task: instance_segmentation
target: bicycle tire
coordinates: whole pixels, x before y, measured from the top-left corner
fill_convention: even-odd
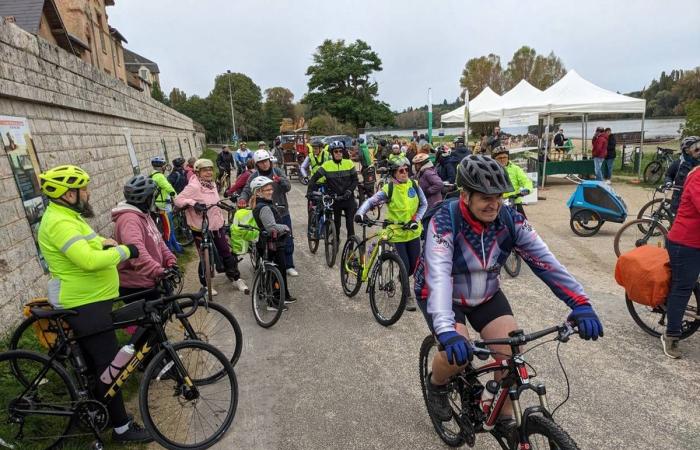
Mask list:
[[[510,276],[514,278],[518,276],[520,272],[522,265],[522,260],[518,254],[514,251],[511,251],[506,260],[504,264],[504,269]]]
[[[312,231],[307,231],[307,239],[310,252],[314,254],[317,252],[319,244],[318,234],[318,217],[315,212],[310,215],[310,224],[308,228]]]
[[[643,182],[650,184],[658,184],[662,177],[664,172],[663,169],[663,165],[658,161],[652,161],[646,165],[643,174]]]
[[[336,231],[335,224],[332,219],[327,219],[324,229],[324,246],[326,263],[329,268],[333,268],[337,256],[338,248],[337,235]]]
[[[531,448],[549,448],[561,450],[580,450],[575,442],[564,429],[551,419],[540,415],[532,415],[528,417],[526,433],[531,444]],[[537,435],[543,436],[546,440],[544,445],[532,445],[532,442]]]
[[[617,232],[614,238],[613,245],[615,254],[619,257],[624,251],[628,251],[632,249],[631,245],[638,247],[642,245],[649,245],[650,240],[658,246],[665,248],[665,242],[668,231],[661,223],[652,219],[643,218],[630,221],[624,224]],[[640,230],[647,230],[645,232]]]
[[[225,356],[213,346],[197,340],[189,340],[171,344],[172,348],[185,369],[185,374],[179,370],[167,348],[160,351],[146,368],[139,388],[139,406],[144,425],[158,443],[167,449],[205,449],[218,442],[229,429],[235,416],[238,400],[238,388],[235,371]],[[209,405],[205,422],[201,420],[199,425],[210,424],[223,416],[215,430],[199,442],[189,443],[178,442],[183,438],[166,436],[162,427],[153,418],[162,410],[166,418],[165,423],[174,423],[177,432],[181,436],[183,431],[189,434],[190,428],[185,425],[180,426],[180,419],[172,420],[173,415],[179,413],[181,418],[188,406],[194,404],[193,413],[197,413],[197,406],[203,409],[202,404],[208,399],[204,395],[211,390],[210,396],[217,398],[213,407]],[[191,362],[200,363],[203,357],[188,359],[184,349],[198,349],[212,356],[211,360],[222,367],[211,368],[212,364],[203,364],[192,367]],[[224,373],[215,384],[202,382],[212,376],[197,377],[199,367]],[[186,381],[179,382],[188,379],[197,390],[197,398],[188,398],[187,393],[193,392],[186,385]],[[149,395],[152,391],[157,394],[159,390],[165,392],[161,400],[150,401]],[[227,406],[220,406],[227,401],[224,397],[226,384],[230,385],[230,398]],[[172,405],[168,404],[168,400],[172,400]],[[193,438],[197,438],[197,432]]]
[[[442,441],[447,445],[451,447],[459,447],[465,444],[466,441],[461,431],[459,424],[454,418],[458,416],[460,412],[453,409],[453,419],[448,422],[442,422],[435,416],[428,402],[427,395],[427,380],[431,372],[431,351],[437,350],[437,344],[433,335],[429,335],[424,338],[420,348],[419,357],[419,375],[422,393],[427,412],[435,430]]]
[[[381,205],[370,209],[367,213],[367,217],[371,220],[377,221],[380,220],[381,214]]]
[[[284,279],[279,269],[274,265],[267,263],[264,268],[260,269],[256,274],[251,291],[251,295],[253,314],[258,325],[264,328],[269,328],[276,324],[281,316],[284,309],[285,293]],[[265,315],[264,311],[267,311],[268,304],[276,308],[271,315]]]
[[[27,409],[45,406],[46,410],[55,413],[58,409],[72,410],[74,404],[78,399],[77,387],[65,368],[45,355],[35,352],[23,350],[13,350],[0,354],[0,377],[5,383],[3,395],[0,399],[0,440],[6,448],[56,448],[76,423],[78,418],[74,415],[62,416],[40,414],[38,410],[36,414],[26,413]],[[30,395],[33,399],[23,403],[20,396],[30,383],[17,378],[18,383],[10,383],[14,373],[14,367],[22,366],[24,374],[36,372],[27,365],[31,362],[35,364],[37,372],[50,366]],[[20,425],[10,420],[10,409],[24,407],[20,417],[24,422],[22,429],[25,440],[16,440]],[[42,436],[48,441],[41,444],[37,441]],[[57,401],[49,401],[53,396],[57,397]],[[45,433],[38,438],[36,432]],[[13,388],[16,392],[13,396],[10,392]],[[27,418],[34,418],[28,423]],[[60,419],[65,419],[65,426]],[[53,419],[59,419],[54,424]]]
[[[209,302],[213,301],[213,297],[212,290],[213,290],[212,283],[212,274],[210,268],[212,264],[210,259],[211,255],[208,249],[203,249],[199,252],[201,252],[202,265],[202,269],[204,273],[205,284],[207,289],[207,298]]]
[[[348,297],[354,297],[359,291],[362,285],[362,268],[360,243],[360,239],[353,235],[345,243],[341,257],[340,268],[340,278],[344,294]],[[354,285],[350,284],[351,280],[355,281]]]
[[[183,211],[174,214],[174,226],[176,241],[182,246],[187,246],[191,245],[194,241],[194,237],[191,230],[187,224],[186,219]]]
[[[198,310],[190,317],[182,319],[177,322],[171,321],[165,324],[166,333],[172,341],[176,340],[173,335],[175,331],[182,336],[179,340],[196,339],[214,345],[228,358],[231,365],[235,367],[242,350],[242,331],[235,317],[226,307],[219,303],[207,302],[203,299],[198,299]],[[185,311],[189,310],[195,302],[191,299],[178,301],[179,306]],[[217,329],[221,322],[224,326],[223,331],[211,332]],[[215,320],[214,327],[207,327],[204,322],[212,323],[211,319]],[[194,332],[194,336],[190,336],[186,321]],[[220,316],[217,320],[214,315]]]
[[[594,211],[588,210],[579,210],[571,216],[570,223],[570,227],[575,234],[582,237],[589,237],[595,235],[600,229],[604,223],[599,214]],[[590,214],[590,218],[585,217]],[[588,224],[593,220],[593,224]]]
[[[257,246],[256,243],[251,243],[248,252],[249,257],[251,265],[253,272],[257,271],[259,265],[258,252]]]
[[[658,307],[654,308],[634,302],[625,293],[625,300],[628,311],[635,323],[645,332],[651,336],[658,338],[666,329],[666,311],[665,307]],[[700,327],[700,319],[694,320],[683,320],[680,339],[684,339],[694,334]],[[698,314],[700,311],[700,284],[697,284],[693,290],[693,294],[686,309],[693,313]],[[695,305],[691,307],[691,303],[693,298],[695,299]]]
[[[384,326],[389,326],[397,322],[403,314],[407,300],[409,285],[407,272],[400,258],[395,254],[391,252],[384,252],[379,257],[372,270],[369,282],[369,298],[371,310],[374,317],[377,322]],[[396,308],[390,308],[394,310],[387,318],[385,314],[380,312],[377,302],[376,292],[377,288],[377,280],[382,284],[387,284],[378,278],[383,277],[382,267],[385,263],[396,265],[399,271],[400,296],[398,304]],[[392,281],[387,291],[394,291],[389,295],[390,299],[396,295],[396,290],[393,279],[393,269],[390,269]],[[380,292],[385,290],[381,285],[379,287]]]
[[[658,210],[664,207],[664,203],[671,203],[663,198],[656,198],[646,203],[640,210],[637,215],[637,219],[647,218],[651,219],[654,214],[657,214],[660,223],[670,230],[672,223],[672,219],[667,216],[666,209]],[[646,228],[645,230],[641,224],[638,227],[642,233],[646,233]]]

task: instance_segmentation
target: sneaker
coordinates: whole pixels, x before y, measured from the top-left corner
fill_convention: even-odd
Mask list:
[[[427,378],[427,398],[429,407],[437,419],[443,422],[451,421],[453,414],[453,412],[448,399],[449,389],[445,386],[437,386],[432,384],[431,375],[430,373]]]
[[[278,308],[276,305],[272,304],[268,304],[266,308],[268,310],[266,311],[271,311],[273,312],[278,310]],[[285,304],[282,308],[282,311],[287,311],[288,309],[288,308]]]
[[[251,292],[243,279],[239,278],[238,280],[234,281],[234,283],[237,287],[240,292],[244,292],[245,295],[247,295]]]
[[[296,298],[290,295],[287,295],[285,299],[285,304],[289,304],[294,303],[298,300]]]
[[[298,272],[295,268],[291,267],[293,268],[288,268],[286,271],[287,275],[295,277],[300,275],[299,274]]]
[[[679,337],[669,336],[664,332],[660,337],[662,343],[662,347],[665,355],[671,358],[676,359],[681,358],[682,354],[679,348]]]
[[[122,433],[117,433],[113,429],[112,436],[112,442],[117,443],[146,443],[153,442],[153,439],[149,432],[136,422],[131,421],[129,424],[129,429]]]
[[[408,311],[415,311],[416,309],[416,301],[414,296],[410,295],[407,299],[405,309]]]
[[[211,295],[213,296],[217,296],[218,294],[218,292],[214,289],[212,287],[211,291]]]

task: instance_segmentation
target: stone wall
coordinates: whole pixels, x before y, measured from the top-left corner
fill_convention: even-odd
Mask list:
[[[97,232],[106,236],[111,235],[110,210],[122,198],[121,189],[125,180],[134,175],[127,147],[127,136],[130,136],[142,173],[150,173],[150,157],[167,154],[169,161],[182,154],[185,158],[201,155],[204,136],[195,131],[192,120],[156,101],[42,39],[29,34],[12,24],[0,24],[0,115],[27,117],[40,170],[63,164],[80,165],[91,174],[91,200],[97,216],[89,222]],[[39,262],[34,241],[6,155],[0,156],[0,294],[0,332],[20,318],[21,305],[31,297],[45,295],[46,278]]]

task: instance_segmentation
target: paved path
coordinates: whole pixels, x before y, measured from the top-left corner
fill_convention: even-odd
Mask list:
[[[328,269],[321,254],[311,256],[304,240],[305,219],[302,186],[294,181],[291,202],[297,239],[296,263],[301,276],[291,280],[291,290],[299,299],[272,329],[265,330],[254,324],[249,299],[228,287],[224,277],[216,277],[217,301],[229,306],[240,322],[244,333],[244,351],[236,368],[241,398],[233,427],[217,448],[266,449],[443,448],[427,417],[418,379],[418,350],[427,328],[419,312],[406,313],[396,325],[386,329],[374,321],[364,292],[350,300],[341,293],[338,268]],[[571,384],[571,399],[558,412],[556,417],[583,449],[630,449],[635,448],[700,449],[700,375],[700,334],[683,342],[688,357],[677,362],[664,357],[657,342],[637,328],[626,310],[621,290],[613,280],[612,238],[619,225],[606,223],[599,235],[588,239],[574,236],[568,226],[568,211],[563,203],[574,187],[555,183],[547,191],[548,200],[527,208],[533,223],[557,255],[583,283],[605,322],[605,338],[595,344],[574,339],[560,350]],[[567,308],[527,269],[514,281],[505,275],[503,286],[521,326],[530,331],[559,323],[567,316]],[[552,406],[558,404],[565,395],[565,383],[551,343],[530,353],[528,361],[537,368],[538,378],[547,384]],[[620,189],[634,212],[647,198],[636,188],[624,186]],[[496,448],[486,435],[478,437],[476,449]],[[241,266],[249,281],[249,265]]]

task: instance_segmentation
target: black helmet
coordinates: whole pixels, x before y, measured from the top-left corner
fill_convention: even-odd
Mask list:
[[[387,145],[387,141],[385,139],[381,139],[380,141],[379,139],[379,145],[383,147]]]
[[[346,148],[345,144],[344,142],[339,140],[334,140],[336,141],[332,141],[329,145],[329,149],[331,152],[335,149],[341,148],[339,149],[345,150]]]
[[[501,165],[493,159],[487,156],[479,155],[468,155],[457,165],[456,184],[460,189],[479,192],[487,195],[496,194],[500,194],[513,191],[514,189],[505,171]]]
[[[148,203],[151,196],[153,195],[157,188],[155,182],[149,177],[142,175],[138,175],[131,178],[124,186],[124,197],[127,202],[135,204],[143,204]]]
[[[683,139],[680,144],[680,148],[683,153],[687,153],[690,148],[694,145],[700,142],[700,137],[696,136],[690,136]]]
[[[176,157],[172,162],[174,167],[180,167],[184,166],[185,160],[183,157]]]
[[[464,137],[460,136],[456,137],[453,142],[455,143],[453,144],[464,144],[465,142]]]

